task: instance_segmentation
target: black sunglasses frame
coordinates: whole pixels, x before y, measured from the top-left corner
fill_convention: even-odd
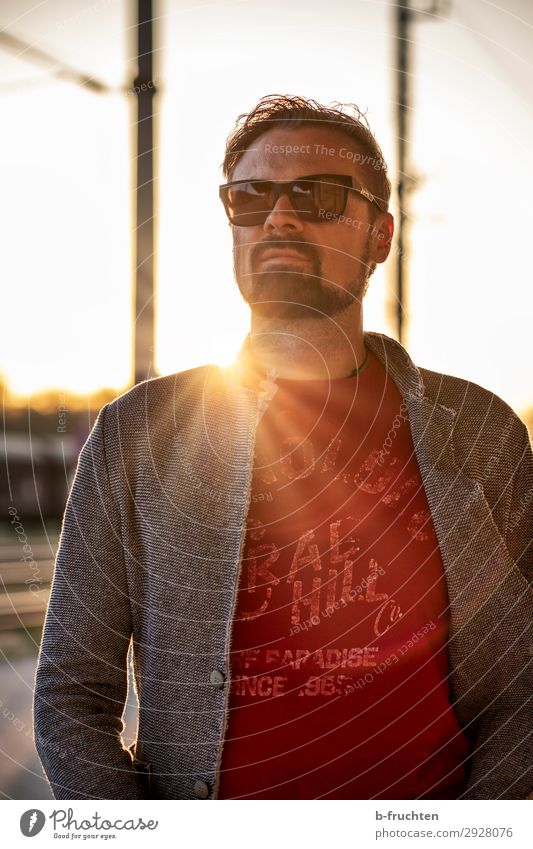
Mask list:
[[[370,203],[375,204],[380,212],[384,211],[381,202],[365,187],[350,175],[332,174],[314,174],[291,180],[281,181],[263,180],[258,178],[233,181],[219,186],[219,196],[224,206],[229,222],[235,226],[259,226],[265,222],[281,195],[287,195],[292,204],[291,195],[292,187],[301,182],[313,182],[328,183],[328,178],[332,178],[336,181],[332,185],[344,187],[345,191],[341,212],[332,213],[333,219],[318,215],[321,209],[317,207],[314,211],[308,210],[299,210],[294,208],[300,218],[302,212],[307,219],[316,222],[331,221],[343,214],[346,207],[348,191],[353,191],[357,193]],[[262,212],[249,213],[255,219],[249,223],[238,223],[232,218],[229,201],[229,189],[248,183],[256,183],[267,184],[270,190],[272,202],[271,208]],[[258,216],[263,218],[258,221]]]

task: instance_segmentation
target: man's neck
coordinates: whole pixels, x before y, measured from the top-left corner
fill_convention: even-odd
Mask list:
[[[281,320],[252,315],[252,322],[249,340],[250,351],[256,361],[267,371],[274,370],[280,378],[308,380],[315,379],[333,379],[347,377],[357,368],[361,366],[365,358],[365,349],[363,339],[362,310],[350,308],[343,313],[332,318],[308,321]]]

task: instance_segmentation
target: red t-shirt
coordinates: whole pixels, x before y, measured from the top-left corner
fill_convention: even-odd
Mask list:
[[[398,389],[378,359],[369,353],[369,363],[358,376],[328,381],[279,379],[258,425],[251,500],[232,638],[229,716],[221,767],[220,798],[277,799],[369,799],[458,798],[465,785],[463,762],[471,750],[450,705],[448,686],[448,599],[441,557],[413,446],[407,413]]]

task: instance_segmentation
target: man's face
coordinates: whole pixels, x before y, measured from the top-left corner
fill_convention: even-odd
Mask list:
[[[299,218],[286,195],[280,196],[264,224],[250,227],[232,226],[234,249],[234,268],[236,280],[243,298],[251,307],[253,314],[273,318],[314,320],[334,316],[361,300],[366,290],[369,272],[388,255],[383,234],[378,245],[370,203],[355,192],[349,191],[343,221],[327,220],[314,222]],[[349,137],[334,130],[304,127],[295,129],[272,129],[258,138],[239,160],[229,179],[288,180],[316,174],[340,174],[352,176],[368,187],[367,171],[356,162],[362,152]],[[392,216],[378,213],[379,221],[388,220],[383,232],[392,237]]]

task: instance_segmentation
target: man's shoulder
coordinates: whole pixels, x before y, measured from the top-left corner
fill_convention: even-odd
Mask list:
[[[220,369],[215,365],[210,364],[144,380],[122,393],[106,405],[109,410],[124,413],[145,415],[147,411],[161,412],[161,409],[176,403],[182,403],[188,396],[197,397],[209,375],[215,373]]]
[[[458,420],[466,418],[479,427],[482,423],[480,417],[489,417],[492,422],[499,421],[515,420],[525,427],[518,414],[504,399],[489,389],[473,381],[457,376],[439,372],[419,366],[419,370],[424,384],[424,394],[428,399],[453,410]]]
[[[435,404],[449,409],[455,418],[454,422],[480,428],[486,420],[493,428],[510,420],[514,420],[519,430],[525,428],[516,411],[498,395],[482,385],[462,377],[436,371],[414,363],[406,348],[396,340],[382,333],[368,332],[364,336],[374,352],[391,373],[404,395],[422,398],[430,404]]]
[[[99,415],[109,440],[131,445],[155,438],[158,433],[170,433],[176,429],[180,430],[190,423],[198,422],[198,408],[205,402],[206,388],[220,383],[220,367],[210,364],[142,381],[116,397],[102,408]]]
[[[530,456],[530,439],[527,426],[512,407],[498,395],[473,381],[423,368],[419,368],[425,387],[425,397],[430,404],[441,405],[451,410],[453,417],[453,441],[457,461],[485,477],[491,469],[503,478],[507,471],[512,475],[525,457]]]

